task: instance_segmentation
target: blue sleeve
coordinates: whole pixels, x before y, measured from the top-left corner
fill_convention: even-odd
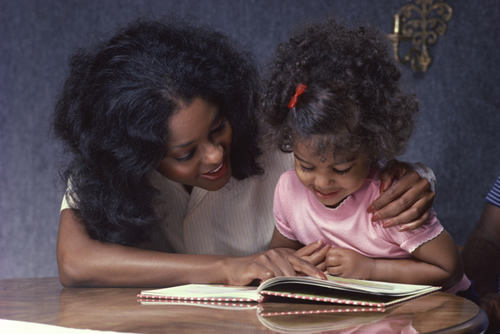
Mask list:
[[[498,207],[500,207],[500,176],[499,176],[496,181],[494,185],[487,195],[486,200],[489,203]]]

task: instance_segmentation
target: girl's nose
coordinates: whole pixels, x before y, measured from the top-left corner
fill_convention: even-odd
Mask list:
[[[315,179],[315,187],[318,189],[326,190],[331,186],[334,181],[334,180],[327,175],[317,175]]]

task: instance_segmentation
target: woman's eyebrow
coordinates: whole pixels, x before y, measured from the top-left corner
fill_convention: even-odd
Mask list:
[[[185,147],[189,146],[194,143],[194,141],[191,141],[177,145],[171,147],[171,149],[176,149]]]
[[[210,124],[210,127],[212,127],[221,114],[221,113],[218,108],[215,111]]]
[[[193,141],[188,141],[188,142],[177,145],[171,147],[171,149],[174,149],[186,147],[191,145],[195,142]],[[210,128],[212,127],[219,116],[220,115],[220,111],[217,109],[214,113],[214,114],[210,123]]]

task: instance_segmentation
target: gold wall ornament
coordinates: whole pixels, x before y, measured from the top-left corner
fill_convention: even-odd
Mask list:
[[[416,0],[415,3],[410,3],[402,7],[394,16],[393,29],[393,33],[389,35],[393,45],[395,56],[398,62],[405,64],[411,61],[411,67],[415,72],[420,71],[426,72],[431,64],[432,59],[428,51],[428,47],[436,44],[439,37],[445,34],[447,27],[447,23],[452,17],[452,7],[443,0]],[[413,43],[404,57],[400,57],[400,44],[409,41]]]

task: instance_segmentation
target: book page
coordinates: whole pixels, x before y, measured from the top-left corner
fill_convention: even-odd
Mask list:
[[[258,292],[257,287],[249,286],[235,286],[212,284],[187,284],[189,285],[184,285],[167,288],[142,291],[137,297],[142,298],[173,299],[192,300],[226,301],[235,302],[259,302],[262,298]]]
[[[264,282],[259,288],[259,290],[273,290],[275,286],[278,286],[284,284],[301,284],[348,291],[361,292],[377,295],[398,296],[405,296],[414,294],[438,290],[441,288],[428,285],[423,285],[405,284],[376,281],[350,279],[327,275],[328,280],[322,280],[311,277],[275,277]]]

